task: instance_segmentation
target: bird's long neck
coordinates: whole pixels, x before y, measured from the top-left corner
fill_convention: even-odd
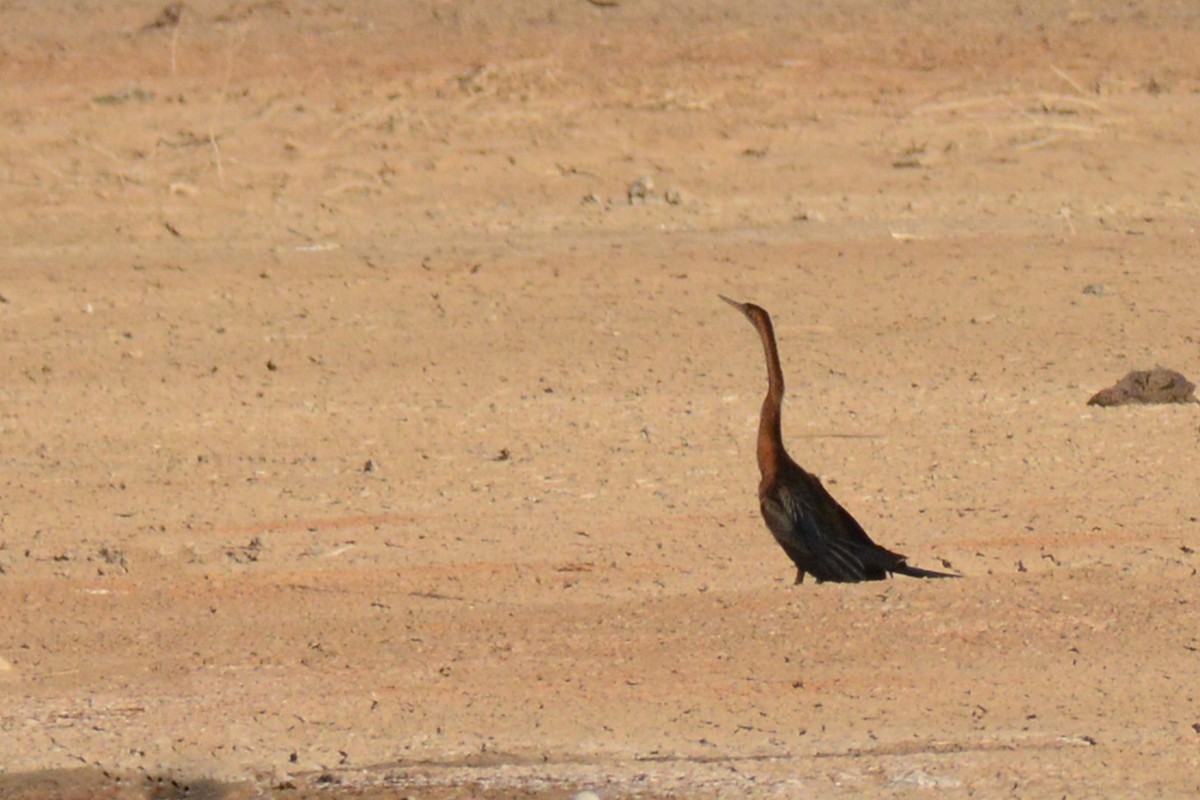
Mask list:
[[[757,458],[761,474],[764,480],[775,476],[781,462],[787,457],[782,440],[781,417],[782,404],[784,393],[784,381],[772,324],[769,318],[763,318],[757,326],[764,347],[769,383],[767,394],[762,404],[757,443]]]

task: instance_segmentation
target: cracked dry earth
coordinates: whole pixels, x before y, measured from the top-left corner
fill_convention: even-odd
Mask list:
[[[0,469],[0,798],[564,798],[588,788],[605,797],[1195,797],[1200,787],[1198,406],[1088,407],[1087,398],[1128,372],[1162,366],[1198,375],[1200,14],[1182,4],[1107,2],[879,4],[863,2],[305,2],[0,3]],[[880,543],[964,580],[801,586],[756,512],[753,436],[765,379],[758,340],[716,294],[758,302],[774,314],[790,391],[783,424],[789,446]]]

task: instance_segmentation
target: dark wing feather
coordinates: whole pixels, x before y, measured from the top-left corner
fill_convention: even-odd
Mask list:
[[[811,490],[818,503],[828,509],[833,520],[844,537],[859,544],[874,548],[883,549],[873,541],[857,521],[825,488],[818,477],[809,473],[804,473],[810,481]],[[895,554],[898,558],[903,559],[899,554]]]
[[[852,582],[884,577],[883,571],[864,565],[862,548],[851,538],[847,537],[838,524],[830,520],[821,508],[785,485],[781,485],[762,501],[763,516],[778,541],[799,568],[811,574],[819,581]]]
[[[764,519],[778,542],[801,573],[810,573],[817,581],[850,582],[881,580],[894,573],[920,578],[951,577],[955,576],[909,566],[904,556],[875,544],[853,516],[833,498],[816,477],[794,466],[783,480],[778,480],[762,491],[761,508]]]
[[[811,552],[804,543],[802,538],[798,535],[795,515],[782,503],[770,496],[762,498],[760,506],[765,522],[778,542],[799,566],[799,559],[807,559],[811,557]]]

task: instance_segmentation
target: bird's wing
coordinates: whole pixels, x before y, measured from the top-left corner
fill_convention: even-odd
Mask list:
[[[775,492],[762,500],[763,515],[777,539],[791,555],[790,546],[806,552],[804,568],[819,580],[836,581],[861,581],[867,578],[866,569],[855,542],[847,537],[838,524],[829,519],[824,508],[807,502],[785,487],[781,487]]]
[[[771,496],[766,496],[761,499],[761,508],[764,519],[777,540],[786,547],[804,544],[797,533],[796,517],[784,503]]]
[[[819,495],[836,519],[836,523],[846,537],[859,543],[871,547],[878,547],[869,536],[858,522],[825,488],[818,477],[811,474],[814,495]]]
[[[805,567],[813,558],[803,541],[802,537],[797,535],[795,523],[780,503],[768,497],[762,500],[761,507],[765,521],[778,542],[788,555],[798,567]]]

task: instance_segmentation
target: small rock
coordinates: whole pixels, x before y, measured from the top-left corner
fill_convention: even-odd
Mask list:
[[[99,557],[106,563],[118,568],[124,572],[128,572],[128,563],[123,551],[105,546],[101,546],[98,551]]]
[[[1195,385],[1178,372],[1159,367],[1149,371],[1131,371],[1113,386],[1102,390],[1091,397],[1087,404],[1105,407],[1130,404],[1142,404],[1195,403]]]
[[[1107,288],[1104,284],[1098,283],[1095,283],[1084,286],[1082,291],[1084,295],[1101,296],[1107,293]]]
[[[142,30],[177,27],[181,20],[185,9],[185,3],[181,2],[173,2],[163,7],[156,18],[144,26]]]
[[[654,187],[654,183],[652,178],[648,176],[643,176],[627,186],[627,198],[630,205],[641,204],[645,203],[651,197]]]
[[[260,537],[255,536],[245,546],[239,547],[234,547],[226,551],[226,556],[235,562],[241,564],[257,562],[263,549],[263,542]]]
[[[677,188],[668,188],[664,194],[664,198],[667,203],[671,205],[681,205],[684,199],[682,194]]]

